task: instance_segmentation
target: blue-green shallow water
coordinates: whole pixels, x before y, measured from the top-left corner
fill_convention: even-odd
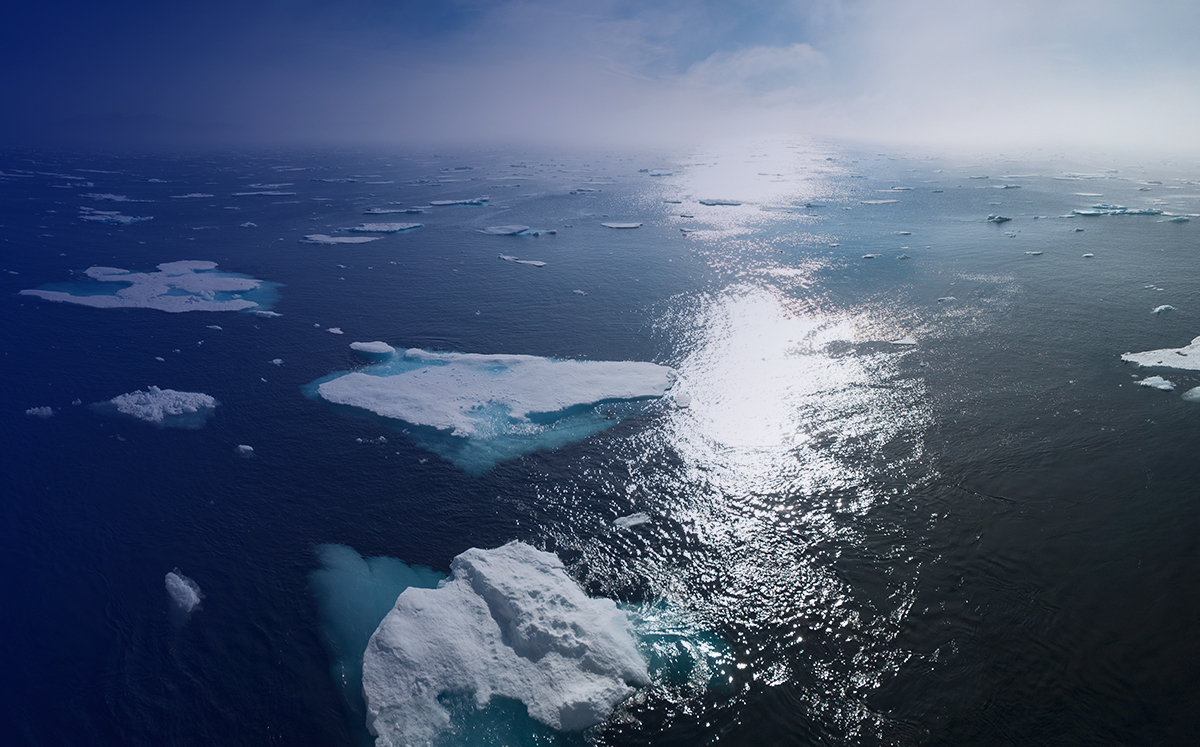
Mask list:
[[[736,662],[732,689],[699,693],[660,683],[583,738],[599,744],[1153,744],[1194,742],[1199,698],[1196,593],[1199,406],[1178,397],[1200,374],[1133,371],[1120,353],[1183,345],[1200,332],[1196,227],[1151,216],[1058,217],[1100,202],[1200,213],[1199,168],[1153,162],[933,158],[806,143],[753,143],[682,153],[618,154],[282,152],[163,157],[7,151],[0,166],[4,364],[1,574],[6,671],[0,728],[12,744],[354,744],[357,732],[335,683],[310,580],[322,542],[444,571],[459,551],[520,539],[557,552],[587,591],[635,604],[666,597],[724,639]],[[302,396],[302,385],[363,363],[347,346],[356,339],[448,351],[647,361],[676,366],[694,399],[691,408],[651,408],[579,443],[505,462],[472,477],[388,427],[343,415]],[[281,284],[272,319],[243,314],[83,308],[16,295],[98,264],[142,271],[179,259],[214,260],[222,270]],[[200,431],[172,430],[99,416],[85,405],[151,385],[209,393],[222,404]],[[422,228],[362,245],[302,245],[302,236],[385,219],[422,222]],[[175,566],[203,588],[203,604],[183,626],[173,623],[162,577]],[[422,215],[363,216],[369,207],[485,196],[488,206],[432,208]],[[155,218],[126,227],[79,221],[80,206]],[[552,237],[485,236],[476,229],[513,223],[558,230]],[[1171,394],[1133,385],[1151,372],[1178,384]],[[617,531],[613,519],[645,511],[651,522]],[[231,196],[263,183],[295,196]],[[114,193],[152,203],[96,202],[87,193]],[[541,268],[497,260],[499,253],[548,263]],[[638,230],[604,229],[605,221],[643,222]],[[47,420],[24,414],[44,405],[57,411]],[[743,201],[741,206],[700,206],[711,198]],[[347,183],[311,181],[379,174]]]

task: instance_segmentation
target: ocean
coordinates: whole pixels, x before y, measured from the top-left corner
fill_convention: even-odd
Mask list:
[[[682,674],[652,663],[650,680],[587,731],[557,731],[527,716],[522,701],[495,697],[484,713],[462,692],[442,696],[455,724],[437,739],[446,744],[744,745],[1183,744],[1200,737],[1200,597],[1193,580],[1200,567],[1200,403],[1188,398],[1200,371],[1124,362],[1124,353],[1186,347],[1200,332],[1198,235],[1200,164],[1065,154],[954,156],[801,139],[732,141],[665,152],[299,150],[144,154],[8,149],[0,154],[0,306],[4,359],[0,520],[5,675],[0,724],[6,745],[369,745],[355,654],[410,573],[432,587],[461,552],[519,541],[556,555],[575,584],[628,610],[668,610]],[[448,390],[424,386],[401,418],[322,397],[320,386],[355,371],[375,376],[455,372]],[[485,388],[529,370],[548,377],[527,396],[564,399],[513,418]],[[316,580],[338,545],[370,560],[324,587]],[[630,370],[603,364],[635,361],[673,380],[622,390]],[[567,362],[592,362],[603,393],[578,393]],[[393,353],[363,354],[354,342],[384,342]]]

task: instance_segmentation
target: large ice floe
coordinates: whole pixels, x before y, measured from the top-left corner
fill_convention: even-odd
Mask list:
[[[304,387],[309,396],[391,424],[401,424],[421,446],[448,459],[469,473],[482,474],[499,462],[543,449],[553,449],[588,437],[618,422],[621,416],[638,410],[638,401],[657,399],[672,389],[677,376],[673,369],[652,363],[560,360],[526,355],[494,355],[433,352],[415,348],[383,357],[368,350],[376,364],[354,372],[336,372]]]
[[[323,544],[317,550],[320,567],[309,576],[322,618],[322,629],[333,656],[333,675],[356,721],[370,728],[380,746],[421,744],[455,745],[577,743],[557,730],[579,730],[603,721],[614,706],[647,682],[698,692],[724,689],[729,683],[730,654],[722,639],[699,628],[684,611],[660,601],[631,606],[587,597],[555,556],[517,541],[493,550],[470,549],[452,561],[450,579],[424,566],[408,566],[390,557],[362,558],[350,547]]]
[[[216,271],[217,264],[209,261],[186,260],[159,264],[158,271],[142,273],[111,267],[90,267],[84,273],[90,281],[44,285],[40,288],[21,290],[21,294],[58,302],[66,302],[99,308],[147,308],[170,312],[203,311],[237,311],[269,307],[276,285],[240,274]]]
[[[213,415],[219,402],[211,396],[203,393],[180,391],[149,386],[147,390],[130,392],[92,405],[92,409],[101,414],[123,416],[150,423],[160,428],[175,428],[198,429]]]
[[[1133,353],[1126,353],[1121,356],[1123,360],[1137,364],[1142,367],[1163,367],[1187,370],[1200,370],[1200,335],[1192,340],[1190,344],[1181,348],[1172,348]]]

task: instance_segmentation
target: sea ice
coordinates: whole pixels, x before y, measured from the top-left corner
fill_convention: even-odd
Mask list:
[[[504,255],[502,254],[497,257],[503,260],[516,263],[529,265],[538,267],[542,267],[546,265],[546,262],[542,261],[528,260],[523,260],[511,255]]]
[[[172,604],[174,612],[184,620],[198,608],[204,596],[196,582],[183,574],[177,568],[165,575],[165,587]]]
[[[122,202],[151,202],[148,200],[132,199],[126,196],[107,193],[89,193],[81,195],[81,197],[99,201]]]
[[[1011,218],[996,214],[992,215],[989,215],[986,220],[987,222],[1000,223],[1007,222],[1012,220]]]
[[[347,244],[362,244],[378,240],[382,237],[337,236],[337,237],[321,234],[315,234],[311,235],[306,235],[300,242],[304,243],[330,245]]]
[[[238,444],[235,449],[235,453],[244,458],[249,458],[254,456],[254,449],[252,446],[244,444]]]
[[[878,205],[898,203],[900,200],[892,199],[887,199],[885,200],[864,200],[860,201],[860,204],[867,205]]]
[[[1188,390],[1181,395],[1182,399],[1191,402],[1200,402],[1200,386]]]
[[[372,356],[390,356],[395,352],[395,348],[388,344],[381,341],[375,341],[371,342],[354,342],[350,344],[352,350]]]
[[[349,229],[348,230],[355,232],[386,233],[396,233],[411,230],[422,227],[423,224],[417,223],[365,223]]]
[[[425,209],[414,207],[397,207],[393,208],[371,208],[364,211],[364,214],[372,215],[379,214],[421,214],[425,212]]]
[[[1160,305],[1151,311],[1152,314],[1160,314],[1169,311],[1175,310],[1175,307],[1168,305]]]
[[[1121,356],[1123,360],[1135,363],[1142,367],[1164,367],[1188,370],[1200,370],[1200,337],[1195,337],[1188,346],[1176,349],[1162,349],[1136,353],[1126,353]]]
[[[233,196],[295,196],[295,192],[272,190],[266,190],[264,191],[257,191],[232,193]]]
[[[188,194],[179,195],[175,195],[169,196],[173,199],[180,199],[203,198],[211,198],[215,196],[213,194],[201,193],[190,193]]]
[[[519,235],[529,231],[531,227],[523,225],[507,225],[503,226],[492,226],[484,229],[480,229],[481,233],[496,235]]]
[[[84,272],[91,280],[110,284],[111,292],[101,293],[87,292],[97,288],[94,284],[60,284],[19,291],[24,295],[36,296],[51,301],[72,303],[99,308],[148,308],[171,312],[202,311],[233,311],[253,309],[261,304],[243,297],[241,293],[259,289],[265,285],[263,281],[243,275],[216,271],[217,263],[205,261],[186,260],[159,264],[157,272],[137,273],[118,268],[93,266]],[[85,292],[77,294],[59,287],[77,288]],[[264,315],[275,313],[261,310],[254,312]]]
[[[187,392],[150,386],[146,391],[137,391],[116,396],[110,400],[93,404],[91,408],[103,414],[118,414],[153,424],[161,428],[168,427],[194,429],[200,428],[214,412],[218,402],[212,396],[197,392]]]
[[[578,731],[602,722],[612,708],[650,681],[647,664],[639,651],[629,617],[609,599],[591,598],[568,576],[558,557],[516,541],[493,550],[469,549],[451,561],[452,576],[434,589],[407,588],[369,640],[363,662],[363,690],[366,702],[368,727],[379,745],[429,744],[450,725],[451,717],[438,696],[472,693],[478,708],[486,707],[494,695],[522,701],[533,718],[557,730]]]
[[[619,528],[626,529],[650,522],[650,517],[645,512],[638,512],[636,513],[619,517],[613,521],[614,526]]]
[[[742,203],[738,201],[719,199],[703,199],[698,201],[701,205],[710,206],[740,206]]]
[[[438,206],[453,206],[457,205],[470,206],[479,206],[486,205],[489,201],[490,197],[482,197],[478,198],[457,200],[443,200],[431,201],[429,205]]]
[[[82,220],[119,225],[128,225],[134,223],[152,220],[153,216],[144,216],[140,217],[123,215],[115,211],[105,211],[97,210],[87,207],[81,207],[79,217]]]
[[[40,406],[27,409],[24,413],[28,416],[36,417],[44,419],[47,419],[54,416],[54,412],[52,408],[48,406]]]
[[[1177,216],[1172,218],[1167,222],[1178,223],[1182,223],[1189,222],[1189,218],[1185,216]]]
[[[918,344],[917,340],[910,336],[891,341],[891,344],[895,346],[914,346]]]
[[[1153,388],[1165,391],[1172,391],[1176,387],[1173,383],[1159,376],[1154,376],[1135,382],[1141,386]]]
[[[615,229],[632,229],[639,228],[643,223],[621,222],[606,222],[601,224],[602,226]]]
[[[307,393],[333,404],[353,407],[383,418],[419,426],[410,433],[419,444],[443,456],[469,472],[484,473],[496,463],[545,448],[550,449],[587,438],[620,421],[619,416],[632,410],[638,401],[661,397],[673,387],[677,374],[670,368],[650,363],[560,360],[524,355],[493,355],[433,352],[409,348],[360,371],[335,373],[306,386]]]
[[[331,327],[326,330],[330,333],[337,335],[342,335],[344,334],[343,330],[339,327]]]

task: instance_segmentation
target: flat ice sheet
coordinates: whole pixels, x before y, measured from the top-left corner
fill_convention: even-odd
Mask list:
[[[84,274],[92,281],[51,285],[19,291],[23,295],[36,296],[50,301],[65,302],[99,308],[147,308],[176,313],[190,311],[235,311],[253,309],[262,305],[259,301],[244,298],[243,293],[264,289],[271,284],[243,275],[217,271],[215,262],[189,260],[158,264],[157,272],[139,273],[117,268],[95,266],[87,269]]]
[[[650,681],[646,660],[641,656],[629,617],[609,599],[591,598],[568,576],[558,557],[517,541],[493,550],[469,549],[451,561],[452,576],[436,589],[407,588],[370,639],[363,661],[363,692],[366,700],[368,729],[378,737],[377,745],[429,744],[451,725],[451,716],[439,700],[439,695],[473,693],[478,708],[486,707],[494,695],[522,701],[533,718],[555,729],[577,731],[602,722],[612,708]]]
[[[1121,356],[1123,360],[1134,363],[1144,367],[1163,367],[1187,370],[1200,370],[1200,335],[1192,340],[1190,344],[1181,348],[1173,348],[1154,350],[1136,353],[1126,353]]]

